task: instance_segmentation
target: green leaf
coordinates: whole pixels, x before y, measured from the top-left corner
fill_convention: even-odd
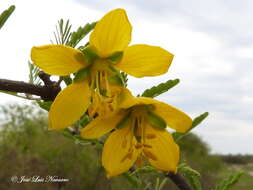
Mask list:
[[[106,59],[107,61],[113,64],[115,64],[119,62],[122,58],[123,56],[123,52],[121,51],[117,52],[116,52],[107,58]]]
[[[194,119],[192,123],[192,126],[184,133],[175,132],[172,134],[175,141],[179,141],[180,139],[186,135],[193,129],[201,123],[209,114],[210,113],[206,112],[200,115],[195,118]]]
[[[155,114],[152,112],[148,112],[148,123],[153,126],[156,127],[163,129],[165,129],[167,125],[165,121],[159,116]]]
[[[167,91],[178,84],[180,81],[179,79],[176,79],[172,80],[168,80],[168,81],[164,83],[160,83],[160,84],[149,89],[147,89],[143,92],[141,96],[154,98],[155,97]]]
[[[191,127],[190,130],[194,128],[202,122],[209,114],[210,113],[206,112],[200,115],[194,119]]]
[[[70,31],[72,26],[69,24],[69,20],[66,21],[66,22],[62,19],[61,18],[58,22],[58,25],[56,25],[56,31],[54,33],[55,38],[55,42],[56,44],[67,45],[69,42],[69,38],[70,40],[71,33]]]
[[[94,22],[90,24],[88,23],[83,27],[79,27],[75,33],[74,31],[71,35],[69,42],[66,44],[72,47],[75,47],[89,32],[94,29],[94,28],[96,24],[96,22]]]
[[[6,10],[1,13],[0,18],[0,29],[1,29],[9,17],[13,12],[15,10],[15,6],[13,5],[11,6]]]
[[[139,179],[135,176],[128,174],[130,173],[125,173],[123,174],[122,174],[133,187],[137,189],[138,188],[141,186],[141,183]]]
[[[72,140],[76,143],[79,144],[94,143],[96,144],[100,142],[96,139],[84,139],[82,136],[73,134],[69,129],[65,129],[58,132],[63,135],[63,136]]]
[[[0,92],[11,95],[16,96],[17,94],[17,92],[6,91],[4,90],[0,90]]]
[[[74,135],[69,132],[69,130],[61,130],[63,131],[59,131],[64,137],[74,140]]]
[[[37,66],[33,64],[29,61],[28,60],[29,72],[29,83],[37,85],[41,85],[42,83],[41,79],[39,77],[40,70]]]
[[[213,190],[227,190],[239,181],[240,177],[245,173],[241,171],[238,172],[231,175],[227,178],[225,179],[216,186]]]
[[[79,82],[84,80],[88,77],[89,73],[89,67],[87,67],[82,69],[81,69],[78,71],[77,72],[74,79],[74,82]]]
[[[49,111],[52,103],[54,102],[50,101],[37,101],[37,102],[41,108],[47,111]]]
[[[127,79],[128,75],[124,72],[120,72],[120,73],[122,77],[122,79],[124,83],[123,83],[125,87],[127,87],[128,77]]]
[[[183,174],[186,178],[189,183],[190,183],[194,190],[202,190],[201,184],[200,181],[200,173],[186,165],[187,164],[181,164],[183,165],[179,166],[178,171],[179,169],[179,173]]]
[[[73,137],[73,139],[76,139],[74,140],[80,144],[81,142],[81,144],[84,143],[96,143],[96,144],[100,142],[96,139],[85,139],[80,135],[72,135]]]
[[[178,168],[179,172],[186,173],[187,172],[192,174],[198,177],[201,177],[200,173],[197,171],[189,167],[187,164],[183,163],[179,165]]]

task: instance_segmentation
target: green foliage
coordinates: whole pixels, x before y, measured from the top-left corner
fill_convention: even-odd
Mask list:
[[[244,173],[245,172],[240,172],[242,171],[238,172],[237,172],[231,175],[227,178],[225,179],[214,188],[213,190],[227,190],[238,182],[241,177]]]
[[[179,169],[179,173],[182,173],[186,178],[193,188],[195,190],[202,190],[201,184],[200,181],[200,173],[190,167],[185,164],[181,164],[178,168]]]
[[[195,118],[194,119],[192,123],[192,125],[190,129],[190,130],[194,128],[200,124],[205,118],[206,120],[206,118],[209,114],[210,113],[206,112],[200,115]]]
[[[164,190],[168,189],[173,190],[177,190],[170,180],[166,180],[164,173],[150,166],[146,166],[142,168],[138,168],[134,171],[111,179],[106,179],[104,170],[102,168],[100,159],[102,150],[102,146],[98,140],[90,140],[84,139],[78,134],[68,129],[60,131],[47,131],[47,116],[44,111],[37,109],[36,105],[28,106],[22,106],[12,105],[1,107],[1,111],[0,152],[0,177],[1,181],[0,185],[0,189],[8,189],[13,190],[22,186],[9,186],[11,175],[39,175],[41,176],[54,175],[70,179],[70,182],[65,184],[65,189],[75,189],[118,190],[131,190],[135,189],[142,190],[155,189]],[[200,176],[195,170],[199,171],[202,177],[203,189],[210,189],[210,186],[217,183],[212,178],[220,172],[220,166],[221,160],[215,159],[210,155],[206,146],[196,135],[189,134],[179,143],[181,151],[182,162],[190,166],[181,165],[179,169],[179,173],[190,173],[194,176]],[[42,184],[44,185],[35,189],[39,190],[46,189],[57,189],[56,184]],[[23,184],[22,188],[29,190],[35,188],[29,183]],[[81,120],[85,123],[91,120],[84,115]]]
[[[155,97],[167,91],[178,84],[180,81],[179,79],[176,79],[172,80],[168,80],[168,81],[164,83],[160,83],[160,84],[149,89],[147,89],[143,92],[141,96],[154,98]]]
[[[157,178],[155,188],[155,190],[162,190],[162,189],[166,183],[168,179],[166,178],[164,178],[160,183],[160,178]]]
[[[253,163],[253,155],[247,155],[237,154],[235,155],[230,154],[226,155],[217,155],[221,157],[223,161],[229,164],[248,164]]]
[[[1,29],[9,17],[13,12],[15,10],[15,6],[13,5],[11,6],[6,10],[1,13],[0,18],[0,29]]]
[[[70,39],[67,44],[67,45],[72,47],[76,47],[77,44],[92,30],[93,30],[96,24],[96,22],[92,22],[94,23],[88,23],[83,27],[79,27],[76,32],[72,32]]]
[[[202,114],[193,119],[192,126],[184,133],[175,132],[172,134],[175,141],[178,141],[186,135],[193,129],[201,123],[209,114],[210,113],[206,112]]]
[[[38,105],[43,109],[47,111],[49,111],[52,103],[54,102],[50,101],[37,101]]]
[[[58,25],[56,25],[56,31],[54,32],[55,42],[56,44],[67,45],[69,42],[69,40],[71,36],[71,31],[70,31],[72,26],[69,24],[69,20],[68,19],[66,23],[63,19],[61,19],[58,21]]]
[[[211,189],[219,178],[219,174],[223,168],[224,166],[222,160],[218,157],[214,155],[211,155],[210,152],[209,148],[206,143],[197,136],[191,133],[189,133],[185,136],[179,141],[178,142],[181,151],[180,154],[181,159],[181,163],[186,163],[189,167],[198,172],[201,176],[201,184],[203,189],[206,190]]]
[[[123,83],[125,87],[127,87],[128,77],[128,75],[124,72],[120,72],[121,75],[124,82],[125,83]]]
[[[28,60],[29,72],[29,83],[37,85],[41,85],[42,83],[40,77],[39,79],[39,74],[40,70],[37,66],[33,64],[29,61]]]
[[[12,175],[22,176],[24,175],[28,177],[33,176],[38,176],[45,177],[49,175],[68,179],[71,181],[60,185],[66,186],[63,189],[95,189],[96,183],[106,178],[103,176],[96,178],[97,175],[101,173],[100,169],[101,167],[98,153],[101,149],[97,149],[90,145],[83,146],[83,145],[65,137],[58,132],[51,131],[47,131],[47,117],[45,112],[39,110],[34,106],[20,106],[12,105],[10,106],[1,107],[1,116],[0,147],[0,177],[1,181],[0,185],[0,189],[7,189],[12,190],[21,188],[22,189],[32,190],[34,187],[32,183],[15,184],[11,183],[10,179]],[[59,183],[42,183],[44,184],[35,188],[41,190],[46,189],[50,190],[59,189]]]
[[[62,19],[61,19],[58,21],[58,25],[56,25],[56,31],[54,32],[55,42],[56,44],[60,44],[69,46],[74,48],[95,26],[96,23],[95,22],[90,24],[89,23],[87,24],[83,27],[79,27],[76,32],[71,32],[72,25],[70,24],[69,20],[65,21]]]
[[[124,173],[123,175],[132,186],[136,189],[137,189],[141,186],[141,182],[140,179],[137,179],[139,178],[133,175],[128,174],[130,173]]]
[[[157,169],[152,167],[153,166],[145,166],[141,168],[138,168],[130,174],[133,175],[135,175],[144,173],[157,172],[158,170]]]

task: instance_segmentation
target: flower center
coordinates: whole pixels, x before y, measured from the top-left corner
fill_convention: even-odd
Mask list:
[[[120,92],[121,91],[120,87],[115,89],[115,85],[111,84],[109,80],[112,75],[114,74],[112,70],[110,70],[109,65],[109,63],[104,60],[99,59],[95,61],[91,67],[90,74],[90,86],[92,93],[91,101],[92,103],[90,107],[88,108],[88,112],[90,117],[93,117],[97,115],[102,116],[104,116],[111,112],[115,111],[117,106],[117,96]]]
[[[142,166],[143,164],[144,157],[154,160],[157,160],[157,158],[150,150],[152,149],[152,145],[148,144],[147,141],[156,138],[156,134],[148,133],[147,134],[148,116],[149,106],[147,105],[136,105],[138,106],[134,106],[131,110],[130,117],[130,123],[131,133],[132,137],[131,137],[129,149],[126,155],[122,158],[121,162],[123,162],[127,159],[131,159],[132,155],[134,151],[139,151],[140,153],[138,157],[136,162],[137,166]],[[124,142],[123,140],[122,148],[126,148],[127,143],[126,138]],[[136,139],[135,141],[132,139]]]

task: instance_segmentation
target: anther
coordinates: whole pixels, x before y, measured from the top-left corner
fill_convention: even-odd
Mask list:
[[[155,161],[157,161],[157,157],[152,153],[151,152],[144,149],[143,150],[143,151],[146,157],[147,157]]]
[[[141,143],[137,143],[135,146],[136,149],[138,149],[142,148],[143,145]]]
[[[152,148],[152,146],[147,144],[143,144],[144,147],[147,148]]]
[[[148,139],[152,139],[156,138],[156,135],[154,134],[147,134],[146,137]]]

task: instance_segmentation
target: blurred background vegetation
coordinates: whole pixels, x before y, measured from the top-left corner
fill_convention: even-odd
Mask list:
[[[102,168],[100,158],[102,147],[99,143],[92,143],[75,140],[66,137],[62,132],[56,131],[47,131],[47,114],[35,105],[24,105],[10,104],[1,107],[0,120],[0,189],[6,189],[11,190],[18,189],[31,190],[35,189],[52,190],[58,189],[65,190],[130,190],[135,189],[134,184],[128,177],[123,175],[107,180],[104,169]],[[201,184],[204,190],[210,190],[225,177],[237,171],[243,170],[245,173],[236,185],[231,188],[231,190],[253,190],[253,155],[211,155],[208,146],[197,136],[193,134],[189,134],[180,141],[181,152],[181,162],[186,163],[201,174]],[[169,189],[174,190],[178,189],[168,179],[164,179],[164,175],[160,172],[152,170],[139,172],[137,177],[142,179],[143,184],[141,184],[139,189],[153,190],[158,182],[164,181],[165,184],[161,190]],[[11,176],[38,176],[45,177],[49,175],[61,178],[69,179],[69,182],[49,183],[23,183],[19,184],[11,182]]]

